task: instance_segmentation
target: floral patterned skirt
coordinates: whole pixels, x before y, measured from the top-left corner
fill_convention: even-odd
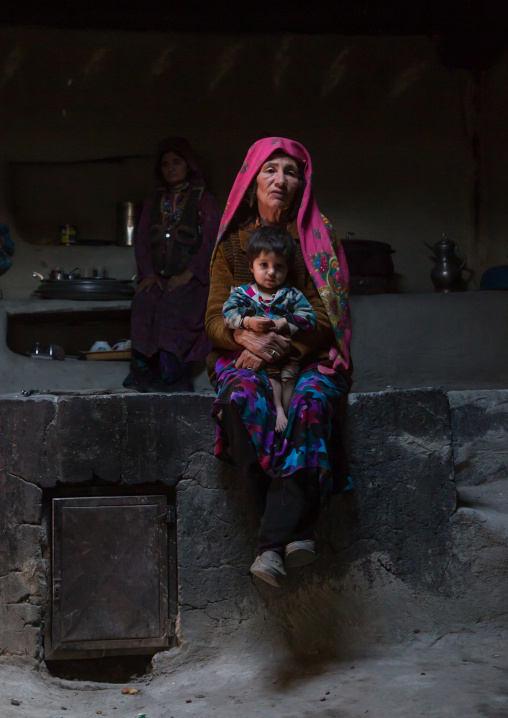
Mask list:
[[[298,377],[288,415],[287,429],[281,435],[275,432],[276,415],[272,387],[265,371],[255,372],[245,369],[236,369],[234,365],[237,353],[219,359],[216,366],[216,386],[217,396],[213,409],[213,414],[217,421],[215,456],[228,461],[232,460],[228,453],[228,438],[221,426],[220,409],[223,404],[236,403],[241,419],[249,434],[256,450],[260,466],[270,477],[286,477],[300,469],[310,467],[320,469],[320,476],[323,492],[328,495],[351,487],[346,458],[338,422],[341,404],[348,391],[347,382],[341,374],[326,377],[317,370],[318,363],[307,366]]]

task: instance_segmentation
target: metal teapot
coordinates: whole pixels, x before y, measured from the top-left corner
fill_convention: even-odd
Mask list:
[[[466,256],[459,250],[454,242],[444,233],[441,240],[433,245],[424,242],[425,245],[434,252],[436,263],[432,269],[430,275],[436,291],[443,292],[449,292],[456,288],[462,278],[462,270],[466,264]],[[456,259],[460,258],[460,264]]]

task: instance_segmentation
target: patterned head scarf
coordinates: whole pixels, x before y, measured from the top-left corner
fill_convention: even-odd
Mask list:
[[[233,220],[249,187],[259,172],[262,166],[275,151],[282,151],[302,164],[306,183],[297,217],[297,224],[302,251],[307,268],[315,284],[334,330],[337,346],[330,349],[330,360],[319,365],[322,373],[332,373],[349,368],[350,361],[349,351],[351,332],[350,315],[348,298],[349,292],[349,274],[345,254],[341,243],[336,237],[332,226],[319,210],[312,189],[312,163],[307,150],[298,142],[288,139],[276,137],[260,139],[251,146],[231,190],[221,222],[214,254],[212,258],[213,263],[218,244],[225,235]]]
[[[164,184],[164,180],[160,168],[162,157],[168,152],[173,151],[181,157],[187,162],[188,168],[187,180],[192,184],[203,187],[205,183],[202,172],[198,159],[191,146],[188,140],[184,137],[172,136],[161,140],[158,147],[157,159],[155,169],[155,176],[158,184]]]

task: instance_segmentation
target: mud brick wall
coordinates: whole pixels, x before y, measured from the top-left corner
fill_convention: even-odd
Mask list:
[[[255,545],[256,521],[244,486],[237,479],[234,471],[213,457],[214,426],[210,416],[212,397],[201,395],[113,395],[10,397],[0,398],[1,520],[0,575],[0,653],[37,659],[43,655],[41,627],[47,613],[49,600],[48,532],[41,506],[44,491],[59,486],[109,486],[117,488],[160,484],[177,491],[179,645],[215,650],[229,640],[282,642],[297,652],[352,650],[366,641],[393,641],[408,630],[436,630],[441,621],[465,621],[473,587],[468,573],[473,562],[471,536],[479,535],[476,514],[457,508],[456,477],[470,472],[469,484],[477,480],[476,455],[485,451],[490,435],[498,437],[489,471],[498,480],[506,479],[505,446],[498,436],[508,430],[507,392],[451,392],[421,389],[350,395],[346,429],[355,490],[335,498],[323,514],[320,526],[320,558],[311,566],[289,575],[286,587],[281,592],[252,578],[248,571]],[[488,592],[480,593],[485,612],[500,615],[499,604],[489,605]],[[499,559],[506,554],[506,545],[501,545]]]

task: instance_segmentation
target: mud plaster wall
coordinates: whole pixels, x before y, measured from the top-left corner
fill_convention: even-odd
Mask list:
[[[508,477],[508,391],[448,392],[431,389],[350,395],[348,418],[351,469],[357,490],[336,499],[322,517],[320,528],[320,559],[313,565],[289,577],[286,588],[280,592],[253,579],[248,572],[255,544],[255,523],[250,505],[234,471],[213,459],[212,398],[200,395],[51,397],[24,399],[5,398],[0,401],[0,417],[5,428],[0,439],[2,500],[0,508],[3,541],[0,556],[0,653],[33,659],[41,655],[41,622],[46,616],[49,584],[48,537],[41,521],[41,491],[62,482],[71,485],[97,480],[120,487],[159,482],[177,489],[179,614],[178,633],[181,648],[195,652],[219,651],[232,641],[258,651],[286,650],[291,654],[350,656],[375,650],[378,644],[409,642],[421,632],[438,639],[451,631],[506,630],[505,596],[508,588],[505,567],[508,558],[506,481]],[[176,656],[170,652],[156,658],[160,668]]]
[[[171,133],[188,136],[204,159],[207,174],[222,206],[249,144],[263,135],[284,135],[303,141],[313,155],[315,186],[320,206],[336,226],[340,236],[355,230],[357,237],[389,242],[396,249],[395,264],[403,291],[432,291],[429,273],[432,263],[422,241],[436,242],[444,230],[461,246],[476,274],[469,287],[475,288],[485,267],[508,262],[505,198],[508,183],[506,86],[508,67],[507,55],[475,81],[467,71],[443,67],[431,39],[424,37],[365,37],[278,35],[257,36],[169,34],[4,28],[0,32],[0,219],[9,223],[18,246],[15,265],[0,281],[6,298],[26,297],[38,282],[30,277],[33,269],[44,271],[56,264],[88,270],[98,265],[107,266],[112,274],[126,278],[134,267],[132,250],[113,248],[43,248],[27,242],[54,240],[59,223],[74,222],[84,238],[110,238],[114,231],[115,201],[144,198],[151,186],[151,159],[157,140]],[[123,163],[92,164],[90,160],[129,156]]]

